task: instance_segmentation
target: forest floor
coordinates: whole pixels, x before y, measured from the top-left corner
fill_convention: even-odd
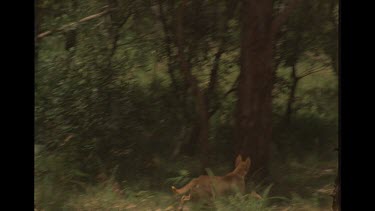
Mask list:
[[[249,194],[245,196],[234,196],[221,200],[217,200],[210,206],[198,204],[188,203],[184,206],[182,210],[216,210],[222,211],[229,210],[233,211],[237,210],[262,211],[319,211],[317,210],[327,211],[331,210],[332,202],[331,194],[334,187],[333,183],[336,176],[336,167],[334,163],[321,163],[314,166],[308,166],[295,163],[289,164],[289,169],[283,168],[277,169],[284,172],[283,175],[277,175],[278,179],[270,189],[264,188],[258,188],[256,192],[261,195],[264,199],[256,199]],[[171,211],[178,210],[180,198],[173,195],[172,192],[151,190],[136,190],[133,188],[120,188],[118,184],[114,182],[109,181],[100,185],[86,189],[86,191],[74,195],[64,202],[63,210],[121,210],[144,211]],[[38,209],[38,211],[54,210],[55,209]],[[205,206],[204,209],[200,206]]]

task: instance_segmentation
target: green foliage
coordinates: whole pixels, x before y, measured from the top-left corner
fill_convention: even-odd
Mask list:
[[[118,185],[112,178],[107,181],[94,187],[87,187],[85,190],[85,194],[74,194],[72,198],[71,196],[64,206],[67,210],[71,209],[78,210],[82,209],[85,210],[90,210],[94,209],[98,210],[101,209],[112,208],[116,205],[124,206],[125,202],[122,198],[123,189],[118,189]]]
[[[35,157],[35,203],[37,206],[47,210],[60,210],[71,193],[85,188],[85,184],[83,181],[89,176],[79,170],[78,163],[70,160],[69,158],[62,154],[46,154],[46,152],[39,152]]]
[[[180,170],[178,173],[179,175],[175,177],[167,178],[166,181],[167,184],[181,186],[185,184],[191,180],[192,178],[189,177],[189,171],[187,170]]]
[[[241,210],[258,211],[256,210],[265,211],[271,210],[273,209],[269,206],[269,202],[276,197],[269,197],[269,193],[272,186],[272,185],[267,186],[260,195],[262,197],[261,199],[257,198],[250,194],[243,195],[239,194],[234,195],[226,197],[220,198],[214,201],[215,206],[216,210],[236,210],[243,211]]]
[[[267,208],[263,202],[252,198],[251,197],[250,195],[240,196],[241,195],[237,195],[233,197],[230,197],[226,200],[221,201],[223,202],[217,202],[217,210],[235,210],[244,211],[246,210],[253,211],[257,210],[262,211],[270,210],[271,209]]]
[[[157,207],[163,208],[169,206],[171,201],[171,197],[162,193],[152,193],[148,191],[137,191],[130,188],[118,188],[119,186],[114,180],[110,180],[105,183],[97,186],[87,188],[84,194],[79,194],[71,196],[64,206],[66,210],[129,210],[145,210],[154,209]]]

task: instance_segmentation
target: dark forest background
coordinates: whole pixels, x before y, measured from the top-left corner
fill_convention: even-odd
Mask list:
[[[206,173],[207,167],[216,175],[223,175],[232,170],[236,155],[251,156],[252,163],[247,180],[247,193],[255,191],[264,197],[260,201],[244,196],[235,196],[215,202],[215,210],[331,210],[336,208],[335,185],[338,163],[338,82],[338,0],[261,0],[66,0],[36,0],[35,7],[35,204],[37,210],[172,210],[176,201],[170,189],[171,184],[180,187],[193,178]]]

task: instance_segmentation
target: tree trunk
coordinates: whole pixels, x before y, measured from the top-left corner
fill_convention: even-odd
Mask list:
[[[113,59],[116,52],[118,48],[118,41],[120,38],[120,33],[121,27],[125,24],[128,19],[130,15],[124,16],[119,12],[115,10],[110,14],[110,18],[108,20],[108,29],[109,41],[111,46],[108,50],[107,58],[107,62],[101,73],[104,81],[103,86],[99,87],[99,91],[104,101],[103,108],[104,113],[106,116],[102,128],[104,131],[104,137],[99,140],[98,149],[99,147],[99,156],[103,161],[106,166],[111,168],[111,149],[114,143],[120,139],[121,135],[121,131],[119,123],[120,111],[120,105],[118,101],[118,97],[119,91],[113,88],[112,84],[114,83],[116,74],[116,70],[113,66]],[[118,8],[118,4],[117,0],[108,0],[109,8]]]
[[[197,145],[197,141],[199,136],[199,125],[198,123],[194,123],[192,126],[192,129],[190,131],[190,136],[188,141],[184,144],[183,148],[182,153],[186,154],[190,156],[193,156],[195,151],[195,146]]]
[[[335,183],[335,187],[332,195],[333,199],[332,208],[333,211],[340,211],[341,209],[341,196],[340,181],[339,174],[336,178]]]
[[[205,171],[205,168],[208,167],[209,145],[208,140],[209,142],[209,126],[210,128],[209,121],[208,106],[205,99],[205,96],[201,89],[197,89],[196,94],[196,110],[198,114],[199,130],[199,134],[198,138],[199,142],[199,153],[202,166],[202,171],[206,172]]]
[[[168,71],[171,82],[171,84],[173,87],[176,94],[177,99],[181,98],[180,97],[180,93],[179,88],[176,77],[174,71],[172,60],[172,39],[170,34],[171,34],[170,30],[171,30],[169,25],[168,25],[166,17],[164,13],[163,4],[161,0],[159,0],[158,3],[159,14],[159,18],[161,22],[163,28],[164,36],[165,48],[167,55]]]
[[[197,121],[199,128],[198,142],[199,146],[201,165],[203,171],[206,166],[207,168],[208,156],[208,140],[209,128],[208,107],[203,90],[199,86],[198,81],[191,72],[191,68],[186,55],[184,51],[185,47],[184,42],[183,25],[184,27],[183,20],[184,12],[187,2],[186,1],[182,1],[177,12],[177,16],[176,39],[177,48],[178,50],[177,55],[180,65],[181,71],[194,99],[195,109],[197,117]]]
[[[292,81],[291,88],[289,96],[287,103],[287,107],[285,117],[286,119],[286,121],[289,125],[293,111],[293,107],[295,100],[295,94],[297,86],[299,79],[296,74],[296,64],[293,64],[292,66],[291,79]]]
[[[269,146],[271,137],[272,127],[272,97],[271,97],[273,85],[273,51],[272,12],[272,0],[254,1],[256,0],[245,0],[242,9],[242,22],[243,20],[241,39],[241,54],[240,61],[241,65],[239,83],[237,92],[238,98],[236,108],[235,119],[236,151],[244,156],[250,156],[252,160],[252,164],[251,171],[267,170]]]

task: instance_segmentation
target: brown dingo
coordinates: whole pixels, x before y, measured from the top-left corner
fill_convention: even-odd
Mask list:
[[[173,186],[171,187],[173,192],[178,195],[183,194],[189,192],[189,196],[183,196],[182,200],[186,201],[191,199],[195,200],[203,198],[213,198],[216,196],[221,196],[230,193],[234,193],[238,190],[241,194],[245,192],[245,177],[249,170],[251,163],[249,156],[244,162],[242,159],[241,155],[238,155],[235,162],[235,169],[231,172],[223,176],[214,176],[202,175],[192,180],[186,185],[182,188],[178,189]]]

